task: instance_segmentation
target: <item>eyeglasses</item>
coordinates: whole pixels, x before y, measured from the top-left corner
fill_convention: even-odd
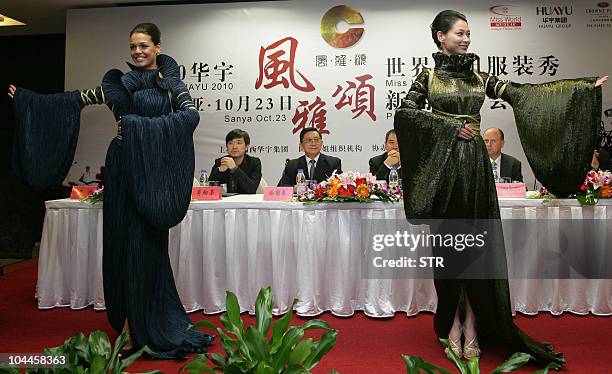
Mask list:
[[[319,138],[312,138],[310,139],[303,139],[303,143],[317,144],[321,142],[323,140]]]

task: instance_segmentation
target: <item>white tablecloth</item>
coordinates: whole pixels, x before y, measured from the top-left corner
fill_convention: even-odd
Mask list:
[[[226,289],[236,293],[244,310],[253,311],[255,298],[260,287],[271,286],[276,300],[275,314],[285,312],[295,298],[300,299],[295,311],[301,315],[315,315],[327,310],[346,317],[361,309],[370,316],[382,317],[402,312],[412,315],[422,311],[435,311],[436,295],[432,280],[414,279],[361,279],[361,224],[365,218],[404,218],[402,203],[340,204],[305,205],[298,203],[264,202],[261,195],[240,195],[213,202],[193,202],[184,220],[170,231],[169,252],[178,291],[187,311],[202,310],[205,314],[224,311]],[[40,309],[67,306],[76,309],[92,305],[97,309],[104,309],[102,278],[102,206],[65,199],[48,201],[40,250],[37,291],[38,305]],[[612,280],[565,279],[561,280],[533,279],[510,279],[511,293],[514,310],[529,314],[545,311],[558,314],[568,311],[580,314],[612,315]],[[513,218],[585,218],[612,219],[612,201],[602,199],[596,207],[583,207],[573,200],[550,200],[500,199],[502,220]],[[505,235],[507,246],[512,244],[512,235]]]

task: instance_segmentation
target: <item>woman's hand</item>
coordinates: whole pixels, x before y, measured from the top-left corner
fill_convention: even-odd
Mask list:
[[[11,84],[8,88],[8,93],[7,93],[10,98],[14,98],[15,92],[16,92],[16,88],[15,86]]]
[[[476,135],[474,131],[469,128],[467,124],[460,129],[460,130],[457,136],[458,136],[458,138],[465,140],[470,140]]]
[[[607,74],[606,76],[605,76],[598,78],[595,84],[595,88],[596,87],[602,86],[605,83],[607,82],[608,78]]]

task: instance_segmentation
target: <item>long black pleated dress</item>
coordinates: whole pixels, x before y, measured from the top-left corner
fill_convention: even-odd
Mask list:
[[[127,318],[133,343],[136,348],[148,346],[157,358],[183,358],[194,352],[204,352],[214,338],[194,328],[191,323],[178,296],[168,255],[168,230],[182,220],[189,206],[194,168],[193,132],[199,121],[199,115],[185,85],[180,81],[178,64],[170,56],[158,55],[158,69],[142,70],[130,65],[132,70],[125,74],[118,70],[111,70],[104,77],[101,86],[95,89],[50,95],[39,95],[20,87],[15,94],[17,129],[12,162],[14,170],[33,187],[42,190],[58,184],[65,178],[74,156],[78,136],[81,108],[91,104],[106,104],[121,123],[120,131],[108,148],[105,165],[103,228],[103,272],[105,303],[109,321],[117,333],[121,331]]]
[[[595,78],[556,81],[538,85],[525,85],[502,82],[495,77],[472,70],[477,57],[473,54],[449,56],[438,52],[434,56],[435,68],[426,70],[418,76],[394,118],[394,126],[397,133],[402,157],[402,179],[404,186],[404,207],[408,220],[431,219],[476,219],[491,222],[486,266],[481,266],[493,279],[477,279],[473,273],[463,278],[461,272],[434,279],[439,300],[433,325],[440,338],[448,338],[457,306],[463,307],[466,293],[476,317],[479,340],[485,345],[491,343],[501,344],[513,352],[519,351],[531,354],[542,364],[564,362],[562,354],[555,352],[549,344],[537,342],[515,326],[512,320],[505,251],[497,196],[489,159],[483,139],[479,134],[470,141],[457,139],[458,130],[466,123],[480,125],[479,113],[486,96],[496,99],[502,98],[513,106],[520,138],[528,160],[537,178],[552,192],[563,197],[577,190],[583,179],[593,151],[601,115],[601,89],[594,88]],[[432,107],[432,112],[423,111],[426,99]],[[455,263],[462,263],[460,258],[467,254],[454,254]]]

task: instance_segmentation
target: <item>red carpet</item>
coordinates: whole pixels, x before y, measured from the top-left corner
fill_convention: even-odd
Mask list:
[[[341,373],[406,373],[400,354],[416,354],[433,363],[451,369],[452,365],[445,357],[433,333],[432,324],[433,315],[424,313],[411,317],[399,314],[392,318],[382,319],[373,319],[359,313],[349,318],[339,318],[327,313],[317,317],[326,321],[339,332],[337,344],[315,369],[313,373],[325,373],[334,368]],[[38,311],[34,294],[36,279],[36,259],[5,267],[5,275],[0,278],[0,352],[40,352],[45,347],[60,345],[68,337],[80,331],[87,334],[95,330],[105,330],[113,340],[116,336],[110,329],[104,312],[97,312],[90,308],[76,311],[65,308]],[[567,363],[562,372],[575,373],[612,373],[610,354],[612,350],[612,317],[578,316],[567,313],[558,318],[546,313],[540,313],[537,317],[517,316],[516,321],[520,327],[536,338],[544,338],[565,354]],[[183,363],[174,361],[140,360],[127,370],[134,373],[155,369],[174,374]],[[488,373],[507,357],[507,352],[485,348],[481,362],[482,373]],[[199,313],[191,313],[191,318],[195,321],[205,318],[220,326],[219,316],[205,316]],[[220,343],[214,342],[211,352],[221,352]],[[537,370],[532,365],[519,372],[528,373]],[[302,323],[308,319],[295,317],[295,323]],[[252,317],[243,314],[248,323],[254,321]]]

